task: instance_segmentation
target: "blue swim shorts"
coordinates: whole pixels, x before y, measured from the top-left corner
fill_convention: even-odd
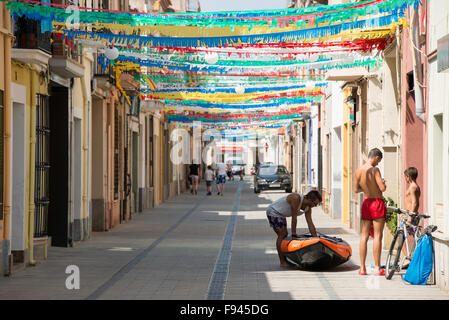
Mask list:
[[[216,181],[217,184],[225,184],[226,182],[226,175],[218,175]]]
[[[279,217],[273,216],[267,214],[267,218],[271,227],[277,229],[281,229],[285,227],[287,227],[287,222],[286,218]]]

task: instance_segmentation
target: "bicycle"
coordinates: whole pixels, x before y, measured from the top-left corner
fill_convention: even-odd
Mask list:
[[[421,220],[430,218],[431,216],[409,211],[390,206],[388,206],[386,210],[392,210],[397,214],[404,214],[401,218],[389,250],[385,266],[385,275],[388,280],[392,278],[395,272],[399,272],[402,270],[403,264],[406,259],[411,261],[414,251],[419,240],[423,235],[427,234],[429,235],[437,229],[437,226],[431,225],[427,226],[421,233],[422,226],[420,226]],[[407,255],[402,257],[400,264],[399,262],[401,256],[404,240]],[[407,239],[408,234],[413,235],[413,241],[410,249]],[[415,223],[407,222],[409,215]],[[410,229],[411,233],[407,231]]]

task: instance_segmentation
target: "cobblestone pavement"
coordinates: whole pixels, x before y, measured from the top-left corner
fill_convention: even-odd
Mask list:
[[[359,276],[357,272],[359,267],[359,236],[340,222],[332,219],[317,208],[313,212],[313,219],[318,231],[328,235],[341,237],[351,245],[353,252],[352,260],[332,270],[321,272],[304,271],[280,268],[275,246],[275,233],[269,228],[264,209],[274,200],[286,194],[282,191],[267,191],[257,195],[253,191],[251,181],[248,176],[244,182],[236,181],[226,182],[225,196],[206,196],[204,182],[202,182],[199,194],[195,196],[187,192],[164,203],[160,206],[135,215],[131,221],[117,226],[108,232],[93,234],[90,240],[78,243],[72,248],[50,247],[48,254],[48,259],[34,267],[29,267],[8,277],[0,278],[0,299],[114,299],[203,300],[207,299],[242,300],[323,300],[372,300],[400,300],[404,299],[429,300],[449,299],[449,295],[433,285],[419,286],[408,285],[397,275],[391,281],[375,275]],[[73,274],[66,274],[66,268],[71,265],[78,266],[80,275],[80,289],[68,291],[65,280]],[[298,233],[307,232],[305,219],[301,216],[298,220]],[[372,242],[370,240],[367,261],[368,268],[372,262]],[[385,251],[381,261],[385,261]]]

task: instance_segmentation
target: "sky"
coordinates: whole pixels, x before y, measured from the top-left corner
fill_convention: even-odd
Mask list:
[[[286,8],[290,2],[289,0],[199,0],[200,2],[202,12],[219,11],[229,11],[252,10],[277,9],[281,9]]]

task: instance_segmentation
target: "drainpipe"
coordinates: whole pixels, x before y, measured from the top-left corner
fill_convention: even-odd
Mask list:
[[[401,107],[402,101],[402,96],[401,85],[402,81],[401,76],[401,70],[402,52],[401,33],[399,28],[400,27],[396,28],[396,83],[397,103],[398,106]]]
[[[412,44],[413,68],[414,81],[415,97],[415,111],[416,117],[420,119],[423,122],[425,122],[424,114],[423,99],[423,89],[421,86],[423,82],[423,77],[421,67],[421,59],[420,52],[418,48],[419,44],[419,29],[418,10],[413,9],[412,6],[409,9],[410,17],[412,20],[412,26],[410,29],[410,37],[412,40]]]
[[[29,166],[30,170],[29,177],[29,205],[28,214],[29,218],[28,233],[29,259],[29,264],[33,266],[36,265],[36,261],[34,259],[34,213],[35,209],[34,198],[35,187],[34,189],[35,181],[35,157],[36,135],[36,99],[35,88],[34,69],[31,69],[30,74],[30,90],[31,94],[30,105],[30,137],[29,135],[30,143],[30,147]]]
[[[10,17],[6,10],[6,5],[4,5],[4,24],[9,32],[4,35],[4,84],[5,88],[4,95],[4,154],[4,192],[3,197],[4,204],[3,211],[4,215],[3,236],[3,260],[4,266],[3,271],[4,275],[10,275],[10,263],[9,265],[11,249],[10,243],[11,209],[11,157],[11,115],[12,111],[11,98],[11,43],[12,35],[9,29],[10,24]]]
[[[82,169],[83,175],[83,193],[82,200],[83,198],[84,217],[83,215],[84,220],[89,217],[87,212],[88,206],[88,175],[87,177],[88,169],[88,150],[89,152],[88,144],[89,132],[88,109],[88,98],[86,86],[85,77],[81,77],[81,84],[83,99],[83,120],[85,129],[83,136],[83,148],[82,146],[83,154],[83,171]],[[84,238],[88,235],[84,235],[84,224],[87,221],[83,221],[82,225],[83,227],[82,233]]]
[[[397,89],[396,87],[397,95],[397,106],[401,111],[402,107],[402,57],[403,59],[402,50],[402,41],[400,27],[396,28],[396,77],[397,81],[396,83]],[[401,172],[402,165],[401,162],[402,156],[401,158],[402,134],[402,116],[397,117],[397,126],[399,135],[398,140],[397,147],[396,172]],[[398,194],[401,195],[402,193],[402,183],[398,183]]]

